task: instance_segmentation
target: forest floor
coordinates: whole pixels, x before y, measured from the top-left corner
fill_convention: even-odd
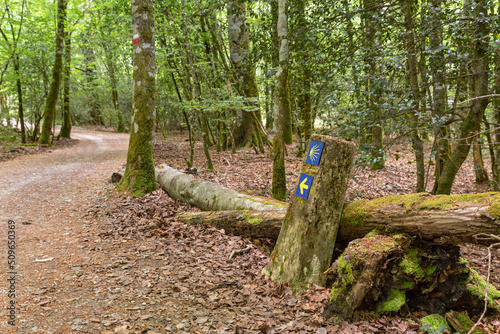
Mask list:
[[[73,137],[79,141],[72,147],[64,147],[37,155],[25,155],[0,163],[0,221],[5,222],[0,233],[0,240],[7,240],[7,220],[16,220],[16,326],[9,326],[4,311],[0,317],[0,333],[315,333],[418,333],[418,320],[423,314],[376,318],[362,313],[356,322],[337,324],[321,316],[328,289],[313,287],[300,296],[294,297],[288,287],[271,282],[259,274],[268,259],[270,240],[247,240],[227,234],[214,228],[187,226],[176,221],[175,213],[197,209],[170,199],[160,189],[140,199],[118,195],[109,181],[111,173],[124,166],[129,135],[74,129]],[[249,193],[269,196],[272,164],[267,155],[257,154],[251,149],[236,153],[211,151],[216,171],[208,171],[201,147],[198,143],[193,176]],[[402,144],[389,153],[386,170],[376,172],[356,167],[349,185],[348,200],[366,199],[412,192],[415,180],[414,166],[408,145]],[[174,134],[166,141],[159,137],[155,140],[155,164],[165,163],[180,170],[185,168],[184,158],[190,151],[184,135]],[[453,193],[474,192],[492,190],[487,186],[475,186],[472,165],[467,162],[457,179]],[[469,245],[461,248],[463,255],[481,275],[486,276],[486,249]],[[287,162],[287,181],[289,190],[294,186],[301,161],[293,155],[294,146],[290,144]],[[495,252],[491,282],[500,287],[500,252]],[[5,278],[7,270],[7,249],[0,251],[0,271]],[[0,305],[8,305],[8,285],[0,283]],[[489,318],[490,333],[500,333],[500,319]],[[231,251],[246,248],[250,244],[251,251],[230,259]]]

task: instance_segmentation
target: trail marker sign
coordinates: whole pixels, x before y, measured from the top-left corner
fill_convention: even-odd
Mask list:
[[[308,284],[325,285],[326,279],[324,273],[330,266],[331,256],[333,252],[341,215],[350,172],[355,152],[355,145],[342,139],[314,134],[311,138],[311,142],[302,166],[296,186],[295,196],[292,196],[276,245],[271,255],[268,265],[263,269],[263,273],[274,281],[279,282],[289,282],[294,292],[306,288]]]
[[[312,183],[313,179],[313,177],[309,175],[302,173],[300,176],[295,195],[300,197],[306,199],[308,198]]]
[[[314,166],[318,166],[320,161],[324,145],[324,142],[315,141],[313,140],[310,145],[306,160],[306,163],[310,164]]]

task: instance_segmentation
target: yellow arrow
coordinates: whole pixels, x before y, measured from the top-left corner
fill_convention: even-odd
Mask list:
[[[305,184],[307,181],[307,176],[300,184],[300,191],[302,196],[303,194],[303,190],[305,189],[309,189],[309,186]]]

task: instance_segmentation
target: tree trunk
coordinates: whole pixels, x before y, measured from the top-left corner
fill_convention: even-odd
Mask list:
[[[425,170],[423,141],[419,136],[420,90],[418,80],[415,42],[413,28],[413,15],[410,0],[403,0],[403,9],[405,18],[406,40],[407,50],[408,54],[407,59],[407,64],[410,87],[411,87],[411,99],[413,103],[413,110],[410,111],[412,119],[412,143],[415,154],[417,171],[417,180],[416,191],[417,193],[425,191]]]
[[[255,75],[255,67],[251,55],[250,44],[246,20],[246,4],[238,0],[231,0],[227,2],[227,15],[228,33],[230,52],[230,58],[233,69],[238,93],[243,93],[246,98],[258,99],[259,93]],[[238,146],[251,144],[252,140],[252,133],[259,130],[252,116],[252,111],[246,110],[238,110],[236,127],[232,133]],[[248,107],[253,107],[257,108],[256,115],[259,123],[261,119],[260,108],[258,101],[251,102],[247,102]]]
[[[92,37],[88,36],[87,45],[84,46],[84,50],[85,74],[87,82],[87,93],[89,101],[90,113],[92,120],[96,125],[100,126],[104,124],[101,113],[101,107],[98,99],[97,92],[97,83],[95,82],[96,72],[96,57],[93,50],[91,46],[91,38]]]
[[[44,115],[44,120],[41,134],[39,140],[39,144],[49,146],[51,145],[50,138],[52,131],[52,127],[55,117],[55,110],[57,102],[62,73],[62,61],[64,49],[64,24],[66,17],[66,9],[67,1],[63,0],[58,0],[57,21],[57,30],[55,42],[56,46],[55,57],[52,74],[52,80],[50,86],[49,93],[47,97]]]
[[[476,0],[471,2],[473,3],[475,20],[471,21],[475,25],[473,43],[471,55],[471,75],[475,85],[474,95],[475,99],[471,101],[471,109],[464,120],[461,128],[458,142],[453,152],[444,164],[442,173],[437,182],[438,184],[436,194],[450,194],[456,174],[467,157],[470,150],[471,142],[468,138],[479,131],[483,115],[489,102],[489,97],[483,97],[489,95],[488,84],[488,73],[489,59],[488,55],[489,41],[489,36],[488,9],[485,3],[480,0]]]
[[[185,51],[187,56],[192,79],[193,81],[193,99],[198,102],[201,102],[201,88],[196,71],[194,63],[193,55],[191,49],[187,27],[187,23],[185,17],[185,9],[184,11],[185,0],[182,0],[182,11],[183,31],[185,38]],[[202,131],[202,136],[204,153],[207,160],[207,168],[211,170],[215,170],[212,162],[211,157],[209,150],[210,143],[211,144],[208,132],[208,122],[204,122],[204,115],[202,111],[199,111],[198,119],[201,131]]]
[[[70,110],[70,88],[71,66],[71,34],[66,33],[65,39],[64,60],[64,65],[63,88],[63,116],[61,129],[58,137],[61,137],[70,139],[71,134],[72,122]]]
[[[477,134],[473,139],[473,153],[474,169],[476,180],[476,184],[484,184],[489,182],[489,179],[488,174],[484,166],[483,160],[482,153],[481,143],[478,143],[478,139],[480,138]]]
[[[133,46],[133,100],[131,126],[131,131],[128,150],[126,171],[120,183],[119,187],[124,190],[129,191],[137,196],[141,196],[152,191],[156,188],[156,182],[153,158],[153,136],[156,108],[155,61],[154,9],[152,0],[132,0]]]
[[[365,97],[367,101],[367,118],[369,122],[367,138],[363,140],[365,148],[369,150],[372,160],[369,167],[373,170],[385,169],[385,156],[383,148],[383,130],[381,122],[382,111],[380,109],[380,101],[383,90],[381,86],[383,83],[380,81],[381,77],[379,67],[375,58],[375,52],[377,49],[377,33],[380,26],[378,22],[379,13],[376,11],[377,1],[371,0],[364,0],[363,5],[365,10],[362,16],[362,20],[364,28],[364,34],[366,46],[365,49],[366,51],[364,59],[367,64],[368,69],[365,80],[366,91],[369,93]]]
[[[197,180],[174,169],[163,164],[158,171],[157,181],[166,192],[173,198],[195,206],[203,210],[221,211],[226,210],[284,210],[286,207],[286,203],[267,198],[242,194],[235,191],[210,182]]]
[[[284,158],[285,146],[284,148],[285,116],[290,111],[287,82],[289,62],[288,35],[288,0],[279,0],[279,13],[277,27],[279,42],[279,67],[275,77],[274,92],[274,109],[275,119],[274,124],[276,128],[273,143],[272,155],[273,163],[272,191],[273,197],[279,200],[284,200],[286,197],[286,182]]]
[[[14,59],[14,69],[16,76],[16,84],[18,100],[18,114],[21,130],[21,143],[26,143],[26,133],[24,121],[24,117],[23,96],[22,91],[20,71],[19,56],[18,54],[15,54]]]
[[[446,70],[445,63],[445,53],[443,45],[443,20],[445,19],[441,4],[444,0],[430,0],[430,24],[432,28],[429,32],[430,47],[433,51],[429,56],[430,63],[434,65],[430,67],[433,81],[433,115],[436,120],[442,119],[445,115],[447,107]],[[434,126],[434,139],[436,144],[435,167],[434,175],[437,180],[440,176],[446,159],[450,150],[448,138],[448,126],[442,125],[443,121],[438,121]]]

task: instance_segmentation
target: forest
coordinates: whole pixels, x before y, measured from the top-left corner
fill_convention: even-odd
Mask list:
[[[130,0],[5,0],[0,5],[0,147],[0,219],[16,229],[16,294],[0,295],[2,305],[17,305],[2,320],[0,332],[203,333],[500,333],[500,97],[500,2],[483,0],[315,1],[303,0]],[[4,264],[13,255],[4,249],[0,257]],[[0,238],[11,238],[6,227]]]

